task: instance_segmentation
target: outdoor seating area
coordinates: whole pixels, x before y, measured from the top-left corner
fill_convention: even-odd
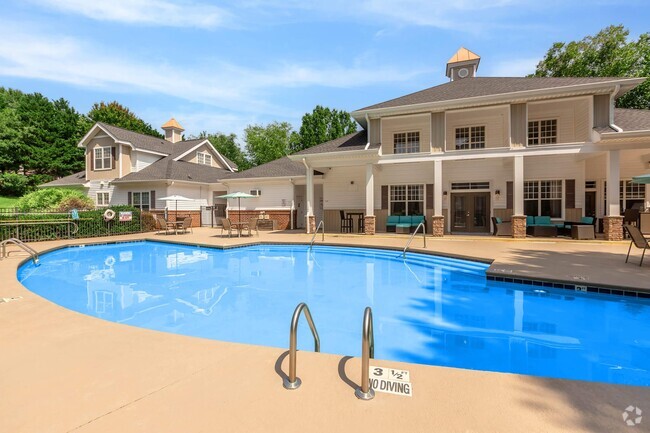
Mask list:
[[[403,215],[401,216],[389,216],[387,220],[386,227],[386,232],[403,233],[401,234],[412,233],[418,227],[420,223],[425,222],[425,231],[426,229],[426,221],[424,215],[411,215],[407,216]]]
[[[340,233],[353,233],[355,230],[355,216],[356,218],[356,230],[359,234],[364,232],[364,212],[346,212],[340,209]]]
[[[160,215],[155,215],[157,234],[166,234],[164,235],[172,234],[183,234],[191,232],[193,233],[192,224],[192,218],[189,216],[181,217],[183,218],[176,217],[176,221],[169,221]]]
[[[261,220],[256,218],[251,219],[246,221],[232,221],[228,218],[222,218],[221,233],[222,238],[226,232],[228,237],[232,237],[234,231],[237,235],[237,237],[241,237],[244,232],[247,232],[246,236],[252,236],[253,231],[255,231],[257,236],[259,236],[259,224]]]

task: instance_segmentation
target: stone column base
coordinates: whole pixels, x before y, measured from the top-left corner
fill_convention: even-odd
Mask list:
[[[432,221],[431,232],[433,237],[443,237],[444,235],[444,216],[432,216]]]
[[[314,215],[309,215],[311,216],[306,216],[307,220],[307,224],[306,225],[307,231],[306,233],[310,234],[315,232],[316,228],[316,220]]]
[[[512,238],[526,238],[526,215],[514,215],[511,217],[512,225]]]
[[[364,216],[364,233],[367,235],[375,235],[376,231],[376,217],[374,216]]]
[[[609,241],[618,241],[623,240],[623,216],[605,216],[603,219],[603,226],[605,239]]]

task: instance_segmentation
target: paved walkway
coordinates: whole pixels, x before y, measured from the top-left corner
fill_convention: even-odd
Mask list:
[[[380,361],[372,364],[405,368],[411,371],[413,398],[381,394],[368,403],[355,399],[353,388],[360,380],[360,359],[300,351],[297,371],[304,384],[298,391],[285,391],[281,384],[288,367],[285,350],[191,338],[112,323],[67,310],[26,291],[15,279],[17,264],[26,256],[12,251],[9,259],[0,260],[0,298],[22,297],[0,305],[0,432],[218,432],[331,432],[335,431],[426,432],[599,432],[648,431],[648,420],[632,429],[623,423],[621,413],[630,404],[650,412],[650,389],[561,380]],[[581,275],[598,284],[615,284],[649,289],[650,266],[624,265],[627,244],[554,240],[550,242],[484,238],[448,238],[427,240],[427,250],[494,260],[493,268],[510,270],[534,276]],[[293,233],[264,233],[258,238],[219,238],[215,229],[196,229],[194,234],[171,236],[142,235],[112,238],[107,240],[147,238],[215,245],[234,245],[248,241],[307,242],[311,236]],[[374,237],[326,235],[326,242],[375,246],[403,247],[407,237],[380,235]],[[48,242],[32,244],[39,252],[66,242]]]

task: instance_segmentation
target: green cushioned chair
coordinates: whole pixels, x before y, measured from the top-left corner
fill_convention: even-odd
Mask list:
[[[389,232],[395,232],[395,228],[396,226],[400,221],[400,216],[388,216],[387,222],[386,225],[386,231]]]
[[[535,217],[533,216],[526,216],[526,224],[527,226],[531,226],[535,225]]]

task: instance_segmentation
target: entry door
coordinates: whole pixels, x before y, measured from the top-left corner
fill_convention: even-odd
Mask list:
[[[585,192],[585,216],[594,217],[596,216],[596,192],[594,191],[587,191],[589,192]]]
[[[452,194],[452,232],[459,232],[478,233],[489,232],[490,225],[489,224],[490,193],[456,193]]]

